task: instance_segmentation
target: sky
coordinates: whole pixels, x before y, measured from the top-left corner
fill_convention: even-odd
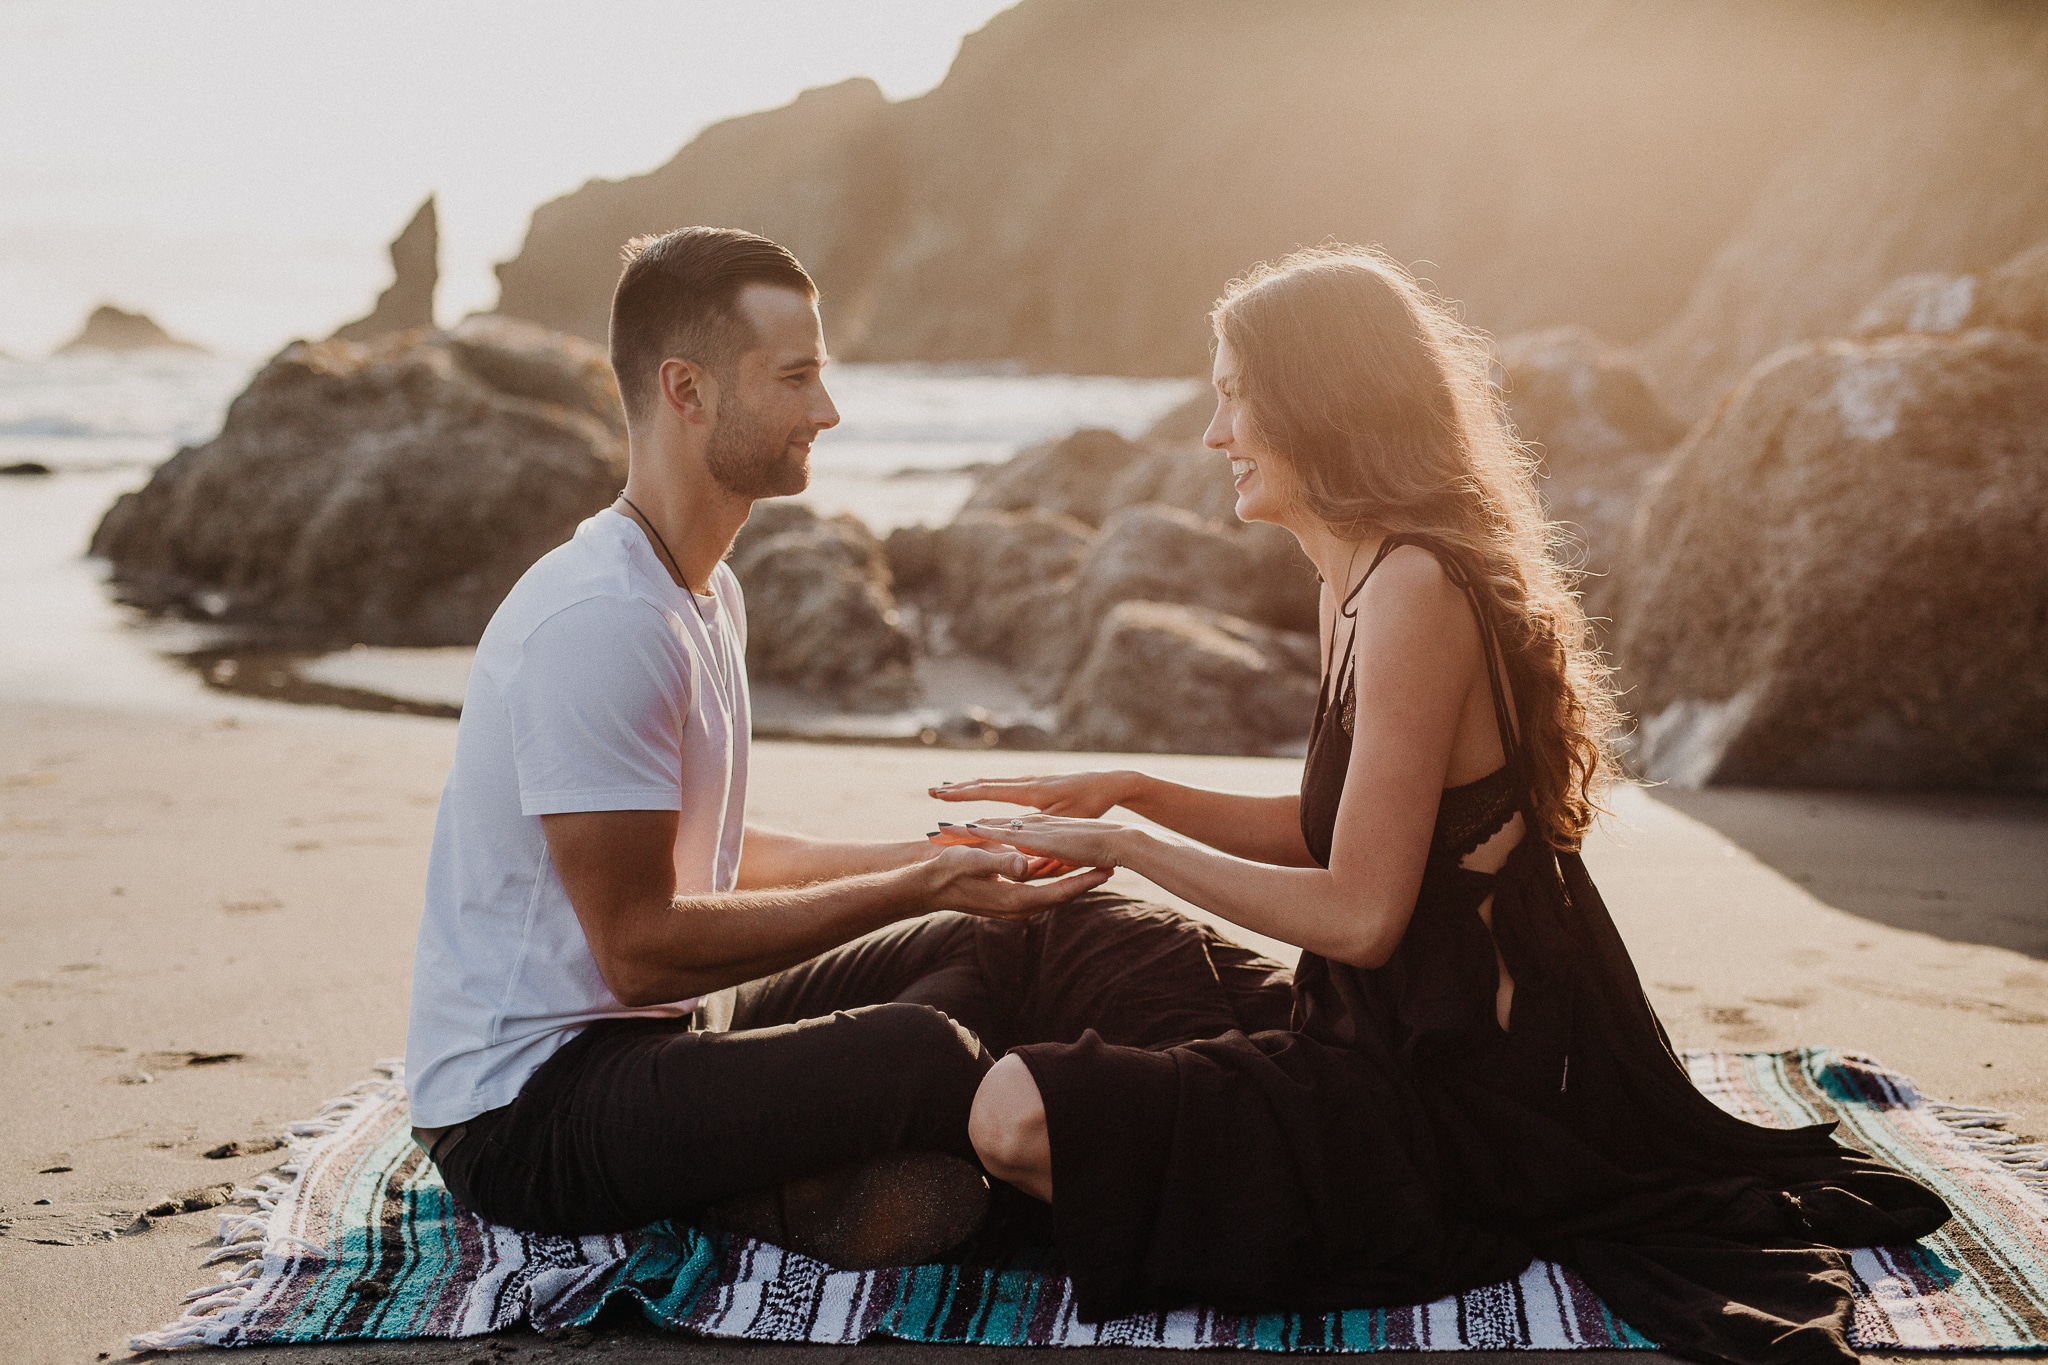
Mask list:
[[[1012,0],[362,0],[317,4],[287,0],[0,0],[0,352],[39,356],[72,335],[87,311],[101,300],[148,312],[171,331],[231,355],[262,356],[293,337],[322,335],[367,310],[391,276],[386,245],[430,191],[439,195],[442,322],[494,305],[493,264],[516,254],[532,208],[595,177],[616,178],[655,168],[709,122],[786,103],[804,89],[868,75],[894,100],[918,95],[939,82],[963,38]]]

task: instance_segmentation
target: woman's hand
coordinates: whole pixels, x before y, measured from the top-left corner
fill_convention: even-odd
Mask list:
[[[929,843],[936,847],[961,846],[1000,849],[1007,847],[971,831],[968,825],[939,821],[939,828],[926,835]],[[1032,881],[1077,870],[1079,865],[1048,857],[1027,857],[1024,873],[1016,880]]]
[[[1048,815],[1031,815],[1005,818],[996,817],[949,827],[988,845],[1005,845],[1036,859],[1050,860],[1075,867],[1105,869],[1122,866],[1135,840],[1145,837],[1143,830],[1116,822]]]
[[[976,780],[941,784],[929,790],[931,796],[944,801],[993,801],[1033,807],[1048,815],[1094,819],[1132,799],[1145,778],[1135,771],[1119,770]]]

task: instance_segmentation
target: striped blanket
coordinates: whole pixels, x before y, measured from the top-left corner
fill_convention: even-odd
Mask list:
[[[193,1293],[183,1318],[131,1342],[136,1349],[412,1337],[470,1337],[525,1322],[540,1330],[588,1323],[614,1296],[630,1296],[655,1323],[706,1337],[850,1343],[879,1334],[907,1340],[1005,1345],[1122,1345],[1303,1351],[1647,1348],[1654,1344],[1619,1320],[1567,1269],[1539,1261],[1516,1280],[1413,1307],[1313,1315],[1238,1316],[1195,1308],[1092,1325],[1077,1321],[1069,1285],[1052,1265],[1014,1260],[846,1273],[767,1245],[663,1223],[631,1234],[572,1238],[523,1234],[487,1223],[457,1206],[412,1142],[402,1080],[368,1081],[291,1131],[290,1161],[240,1194],[243,1204],[220,1222],[220,1282]],[[1855,1344],[1866,1349],[2013,1351],[2048,1348],[2048,1153],[2003,1131],[2004,1114],[1927,1100],[1910,1081],[1862,1056],[1812,1048],[1784,1054],[1693,1053],[1687,1059],[1695,1082],[1723,1108],[1759,1123],[1786,1126],[1840,1119],[1842,1138],[1928,1183],[1950,1203],[1956,1218],[1918,1245],[1855,1251]]]

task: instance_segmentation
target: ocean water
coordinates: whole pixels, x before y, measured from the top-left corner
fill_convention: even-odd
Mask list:
[[[37,461],[56,472],[42,477],[0,477],[0,697],[128,705],[173,703],[203,686],[197,671],[175,660],[208,648],[217,638],[203,626],[155,621],[114,603],[105,589],[106,565],[84,556],[92,531],[114,498],[145,483],[152,469],[180,446],[208,440],[258,361],[176,352],[81,354],[34,360],[0,359],[0,465]],[[852,512],[881,534],[898,525],[949,521],[971,491],[973,467],[1006,459],[1024,445],[1085,426],[1108,427],[1133,437],[1199,388],[1195,381],[1035,374],[944,366],[835,366],[827,378],[843,420],[813,447],[813,487],[799,499],[825,513]],[[418,675],[427,661],[407,661],[404,651],[380,651],[393,677]]]

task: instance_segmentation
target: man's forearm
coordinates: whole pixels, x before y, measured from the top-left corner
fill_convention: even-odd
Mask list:
[[[633,916],[630,941],[620,944],[613,969],[605,974],[623,1003],[633,1005],[655,1004],[704,994],[779,971],[890,923],[926,912],[929,890],[917,867],[905,867],[796,888],[677,897],[668,909]]]
[[[750,825],[746,828],[736,888],[743,891],[806,886],[825,881],[898,869],[926,859],[936,850],[922,839],[883,842],[823,840]]]

